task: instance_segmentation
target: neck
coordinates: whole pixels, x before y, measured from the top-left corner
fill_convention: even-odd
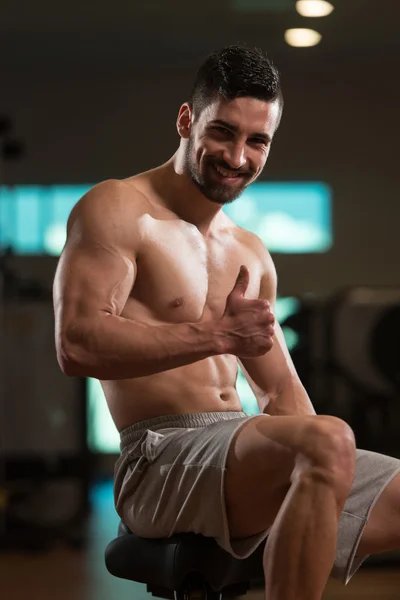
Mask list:
[[[194,225],[204,234],[210,232],[219,221],[221,216],[222,206],[207,199],[200,191],[190,178],[185,169],[183,153],[181,147],[171,159],[157,170],[157,178],[155,185],[165,207],[171,210],[181,219]]]

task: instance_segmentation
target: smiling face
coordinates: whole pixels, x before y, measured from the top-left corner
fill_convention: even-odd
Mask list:
[[[273,135],[279,120],[279,101],[268,102],[248,97],[242,97],[229,101],[219,97],[195,117],[187,104],[182,106],[178,119],[178,130],[185,143],[185,172],[205,197],[211,201],[223,205],[231,202],[240,196],[246,187],[257,179],[261,173],[267,160]]]

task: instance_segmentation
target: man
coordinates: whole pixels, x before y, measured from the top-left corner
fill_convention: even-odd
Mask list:
[[[345,422],[330,416],[317,416],[293,366],[278,324],[274,322],[276,275],[271,257],[259,238],[235,225],[221,210],[260,176],[265,164],[284,108],[277,69],[260,50],[232,46],[209,55],[197,74],[190,101],[181,106],[176,124],[181,144],[173,157],[162,166],[122,181],[106,181],[91,189],[72,210],[68,225],[68,239],[57,269],[54,290],[57,355],[65,375],[94,377],[101,380],[111,414],[121,435],[121,454],[115,471],[115,500],[118,513],[133,533],[146,537],[165,537],[178,532],[193,531],[213,538],[233,556],[246,557],[268,536],[264,556],[267,599],[319,600],[332,569],[346,583],[368,554],[400,547],[400,462],[393,458],[356,450],[352,432]],[[244,415],[235,385],[239,361],[259,401],[261,414],[251,417]]]

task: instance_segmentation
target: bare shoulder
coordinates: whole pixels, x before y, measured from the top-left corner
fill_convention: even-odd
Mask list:
[[[130,216],[136,214],[138,215],[150,207],[150,204],[145,196],[136,188],[132,185],[123,181],[112,179],[101,182],[90,189],[77,203],[74,207],[69,218],[68,227],[71,227],[77,219],[89,217],[91,218],[100,219],[104,222],[111,218],[112,222],[118,221],[122,223]]]
[[[254,252],[258,259],[261,263],[263,268],[263,273],[267,274],[275,270],[273,260],[263,240],[256,234],[235,224],[230,218],[229,220],[230,225],[232,228],[232,232],[236,239],[247,248]]]
[[[260,297],[268,299],[274,304],[275,300],[277,287],[277,272],[271,255],[262,239],[258,235],[231,222],[233,227],[234,234],[237,238],[239,242],[252,251],[260,265],[261,278],[260,283]]]
[[[275,272],[275,268],[273,260],[269,251],[262,239],[257,235],[252,232],[248,232],[250,237],[249,236],[249,241],[252,246],[254,250],[257,254],[264,267],[264,272],[268,274],[271,270]]]
[[[84,235],[88,238],[94,236],[104,241],[108,239],[122,244],[126,241],[129,247],[137,234],[140,217],[151,211],[151,205],[145,196],[133,185],[120,180],[112,179],[101,182],[91,188],[77,203],[72,210],[68,220],[67,229],[68,238]]]
[[[275,305],[277,289],[277,272],[272,258],[266,246],[260,237],[253,233],[251,233],[251,242],[253,245],[254,250],[257,254],[261,263],[262,274],[260,284],[260,297],[269,300],[273,306]]]

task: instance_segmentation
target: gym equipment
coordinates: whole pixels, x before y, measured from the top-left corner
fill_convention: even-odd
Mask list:
[[[117,537],[108,544],[105,554],[106,567],[111,574],[120,578],[146,584],[148,592],[157,597],[174,600],[222,600],[226,598],[245,595],[249,589],[257,587],[264,588],[263,555],[265,540],[248,558],[240,560],[235,558],[218,546],[214,539],[191,533],[178,534],[164,539],[141,538],[133,534],[121,521]]]

